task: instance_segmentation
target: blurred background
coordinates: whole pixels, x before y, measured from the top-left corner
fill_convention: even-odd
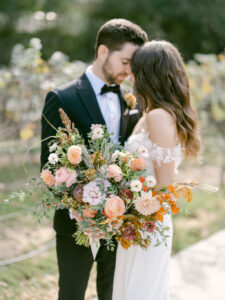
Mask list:
[[[1,0],[0,5],[0,155],[0,223],[1,227],[0,238],[1,242],[0,257],[0,292],[2,299],[56,299],[58,277],[51,217],[38,224],[30,212],[35,212],[35,206],[39,198],[38,194],[29,200],[6,203],[7,194],[27,188],[25,183],[32,178],[39,176],[40,138],[40,119],[46,93],[53,88],[78,77],[93,60],[95,39],[99,27],[108,19],[121,17],[126,18],[140,25],[148,34],[150,39],[165,39],[175,44],[183,55],[189,76],[193,101],[199,117],[202,139],[202,160],[200,165],[195,162],[183,162],[178,179],[193,180],[214,185],[220,186],[219,192],[214,194],[199,192],[195,193],[193,202],[184,209],[184,213],[174,217],[175,231],[174,235],[173,254],[202,239],[207,237],[225,227],[225,154],[225,56],[224,52],[225,42],[225,0],[131,0],[127,1],[111,0],[69,0],[65,1],[53,0]],[[89,300],[95,297],[95,266],[92,271],[86,298]]]

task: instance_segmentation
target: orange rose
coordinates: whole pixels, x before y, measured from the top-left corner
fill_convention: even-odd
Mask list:
[[[76,165],[80,163],[82,159],[81,154],[82,156],[82,151],[80,147],[75,145],[69,147],[67,153],[67,157],[70,163],[74,165]]]
[[[83,209],[83,212],[84,216],[90,218],[94,218],[94,217],[97,212],[96,210],[92,209]]]
[[[143,171],[145,169],[146,165],[146,164],[145,160],[141,157],[137,158],[132,159],[130,166],[131,170],[134,171]]]
[[[107,200],[105,204],[104,211],[107,217],[111,218],[113,217],[115,218],[122,215],[125,211],[125,205],[122,199],[119,197],[113,194],[111,194],[109,198]]]

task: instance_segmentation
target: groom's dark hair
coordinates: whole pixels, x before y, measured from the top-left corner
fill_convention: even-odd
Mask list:
[[[101,26],[99,30],[96,38],[95,51],[95,57],[97,57],[97,53],[99,45],[104,45],[108,48],[110,52],[117,51],[122,49],[123,45],[128,42],[140,46],[144,44],[144,43],[148,41],[148,37],[145,31],[139,26],[125,19],[111,19]]]

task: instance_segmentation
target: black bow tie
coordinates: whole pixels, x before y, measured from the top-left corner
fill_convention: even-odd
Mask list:
[[[101,95],[107,93],[107,92],[111,92],[119,94],[120,90],[120,86],[119,85],[109,86],[105,84],[102,88],[101,91],[100,95],[101,93]]]

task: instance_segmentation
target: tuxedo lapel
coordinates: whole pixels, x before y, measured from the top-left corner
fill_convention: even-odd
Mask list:
[[[93,122],[93,124],[97,124],[96,123],[105,125],[105,121],[103,117],[99,106],[96,97],[95,93],[90,83],[85,74],[84,74],[78,79],[77,86],[79,95],[81,100],[87,111],[90,116],[90,117]]]
[[[122,144],[123,143],[127,127],[128,123],[129,117],[128,113],[126,113],[127,109],[127,106],[125,100],[124,100],[121,92],[120,91],[119,96],[121,110],[121,114],[120,127],[119,140]]]

